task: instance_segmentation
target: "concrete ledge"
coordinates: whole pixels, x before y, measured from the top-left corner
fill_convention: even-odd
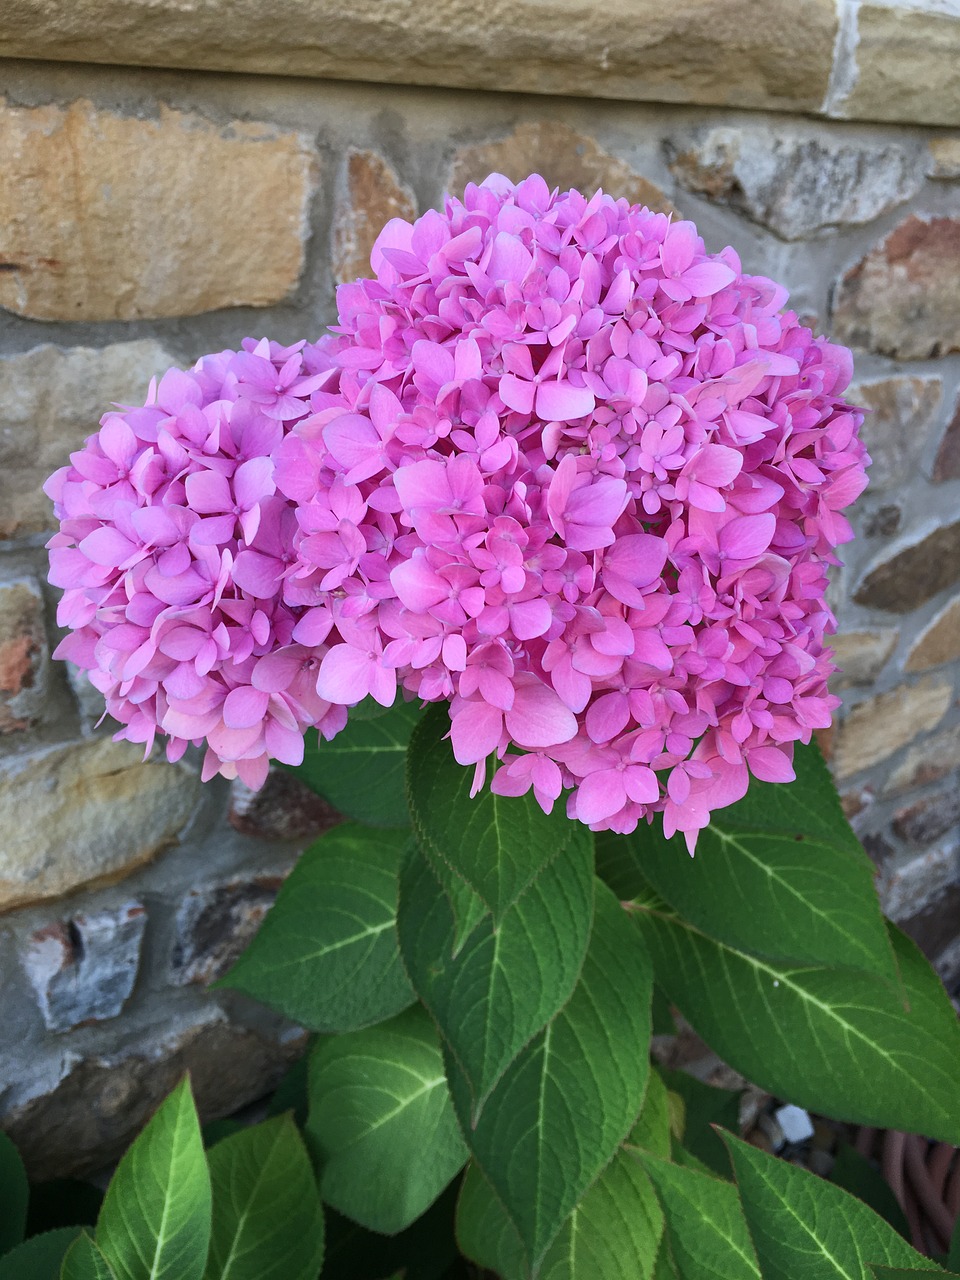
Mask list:
[[[948,125],[960,123],[960,4],[953,0],[729,0],[519,0],[276,0],[270,5],[258,0],[7,0],[0,8],[0,57],[134,65],[614,99],[791,111],[845,118]]]

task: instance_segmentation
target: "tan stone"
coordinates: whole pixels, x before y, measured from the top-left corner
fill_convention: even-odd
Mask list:
[[[615,198],[625,197],[632,203],[643,204],[657,211],[670,212],[673,206],[659,187],[633,170],[625,161],[607,152],[592,138],[559,121],[543,120],[520,123],[513,132],[501,140],[464,147],[457,152],[452,165],[449,188],[454,194],[461,195],[467,183],[480,181],[492,172],[499,172],[517,182],[532,172],[540,173],[550,186],[557,186],[563,191],[574,188],[590,196],[600,187]]]
[[[832,763],[835,774],[840,778],[846,778],[888,758],[920,734],[937,726],[949,708],[953,692],[951,683],[945,680],[927,679],[911,686],[905,685],[861,703],[842,716],[836,730]]]
[[[860,430],[872,460],[869,472],[870,490],[874,492],[905,485],[911,477],[923,452],[941,404],[943,383],[938,376],[910,376],[902,375],[858,384],[850,389],[849,400],[870,410]]]
[[[869,684],[877,677],[896,646],[899,634],[898,628],[879,628],[838,634],[830,637],[829,643],[834,652],[839,672],[831,679],[830,686],[833,691],[852,686]]]
[[[18,107],[0,103],[0,149],[5,179],[0,190],[0,305],[22,316],[44,320],[101,321],[189,315],[231,306],[266,306],[281,301],[296,287],[303,264],[308,209],[317,162],[313,149],[300,135],[253,123],[235,122],[223,128],[198,115],[160,106],[157,119],[125,117],[81,99],[68,106]]]
[[[928,144],[929,160],[928,173],[931,178],[948,180],[960,177],[960,135],[942,135],[931,138]]]
[[[195,773],[184,764],[173,765],[154,759],[142,764],[142,747],[100,738],[49,747],[0,761],[0,910],[60,895],[88,882],[121,878],[174,840],[193,810],[200,790]]]
[[[843,277],[837,288],[833,312],[833,335],[839,341],[902,359],[920,359],[960,350],[960,306],[956,303],[960,289],[960,218],[908,216]]]
[[[380,231],[390,219],[399,218],[409,221],[416,217],[417,207],[414,195],[399,179],[396,173],[383,157],[372,151],[349,151],[347,158],[343,187],[338,195],[334,216],[333,235],[333,272],[338,283],[371,277],[370,253]]]
[[[959,397],[952,418],[942,437],[933,468],[932,478],[935,483],[941,483],[951,480],[960,479],[960,399]]]
[[[871,565],[853,592],[853,598],[858,604],[897,613],[906,613],[919,606],[960,579],[960,521],[934,528],[888,550]]]
[[[39,717],[45,696],[49,654],[43,616],[44,604],[39,582],[31,576],[27,575],[0,580],[0,735],[25,729]]]
[[[545,94],[814,111],[821,109],[829,82],[838,23],[835,0],[678,0],[670,5],[654,0],[542,0],[533,5],[511,0],[411,0],[389,5],[380,0],[339,0],[317,5],[298,0],[203,0],[5,0],[0,9],[0,56],[221,70]]]
[[[960,766],[960,724],[930,736],[910,747],[891,773],[883,788],[885,793],[900,792],[927,785],[939,781]]]
[[[955,7],[914,0],[910,3],[868,1],[860,5],[857,16],[858,40],[855,54],[857,75],[852,89],[839,111],[849,118],[937,124],[960,124],[960,19]]]
[[[85,437],[97,430],[99,419],[112,402],[142,404],[150,378],[174,364],[174,359],[154,339],[112,345],[99,350],[84,347],[62,348],[46,345],[19,354],[0,357],[0,538],[15,538],[53,528],[52,505],[42,492],[41,484],[55,469],[68,463],[70,452],[80,447]]]
[[[922,671],[960,660],[960,595],[953,599],[933,618],[916,639],[906,659],[905,671]]]

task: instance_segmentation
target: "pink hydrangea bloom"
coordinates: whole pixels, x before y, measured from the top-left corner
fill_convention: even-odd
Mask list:
[[[276,450],[278,489],[297,503],[299,580],[336,582],[317,609],[329,647],[320,664],[319,690],[326,701],[352,703],[368,692],[386,703],[399,688],[426,701],[450,700],[453,753],[482,779],[490,756],[500,761],[491,784],[499,794],[533,793],[547,810],[566,788],[568,814],[596,828],[630,832],[642,818],[661,810],[667,834],[681,829],[692,847],[710,812],[743,796],[751,775],[774,782],[792,779],[792,746],[829,722],[836,701],[826,690],[833,663],[823,641],[835,623],[824,601],[827,568],[851,531],[841,512],[864,488],[866,453],[856,434],[862,415],[840,398],[853,370],[849,352],[815,336],[783,308],[787,293],[768,279],[745,275],[732,248],[710,256],[693,226],[604,195],[554,194],[537,175],[517,185],[494,175],[414,223],[388,223],[372,252],[373,278],[340,287],[338,340],[324,352],[338,371],[310,397],[314,413],[298,422]]]
[[[328,379],[321,351],[246,341],[245,350],[205,357],[189,372],[172,369],[151,389],[143,408],[119,408],[102,417],[100,430],[45,485],[61,524],[50,544],[51,582],[65,588],[57,619],[72,629],[54,654],[88,669],[92,683],[105,694],[108,712],[124,726],[116,736],[151,746],[158,730],[167,737],[167,757],[179,759],[189,742],[207,742],[204,778],[219,772],[261,786],[271,757],[296,765],[303,757],[303,732],[313,724],[330,738],[346,723],[346,708],[324,701],[317,692],[317,673],[327,649],[321,640],[305,646],[292,638],[305,607],[284,600],[284,578],[293,559],[293,536],[298,527],[292,503],[276,491],[272,455],[292,422],[310,413],[309,395]]]
[[[793,746],[831,719],[826,570],[851,531],[841,512],[866,485],[859,413],[841,399],[853,371],[849,354],[800,326],[773,281],[744,275],[733,249],[709,256],[693,226],[603,195],[553,194],[536,175],[517,186],[495,174],[411,225],[395,219],[383,231],[371,255],[375,278],[340,287],[338,330],[315,347],[281,348],[252,343],[166,375],[145,408],[115,413],[49,487],[63,524],[52,544],[53,580],[67,588],[60,619],[76,631],[57,651],[89,668],[128,737],[147,742],[159,726],[177,753],[188,740],[208,740],[208,767],[257,783],[271,754],[294,762],[297,735],[312,722],[328,737],[343,725],[347,708],[368,695],[388,706],[397,694],[450,703],[452,751],[482,782],[489,757],[499,760],[491,785],[500,794],[532,793],[548,812],[566,788],[568,814],[594,828],[627,832],[656,811],[693,846],[711,811],[743,796],[750,777],[789,781]]]

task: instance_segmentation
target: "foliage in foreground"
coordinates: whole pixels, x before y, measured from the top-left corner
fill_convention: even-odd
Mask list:
[[[937,978],[910,942],[880,915],[869,863],[846,823],[816,748],[798,749],[796,784],[756,784],[742,802],[716,814],[693,859],[651,827],[630,836],[598,836],[525,798],[469,797],[470,776],[448,756],[442,707],[420,714],[401,704],[375,719],[356,718],[336,742],[311,751],[302,776],[352,816],[305,852],[252,945],[225,981],[319,1033],[304,1069],[279,1091],[274,1107],[294,1107],[205,1147],[187,1081],[168,1098],[119,1165],[99,1210],[21,1241],[27,1217],[27,1185],[14,1148],[0,1145],[0,1280],[317,1280],[388,1280],[453,1280],[486,1271],[510,1280],[830,1280],[874,1280],[944,1270],[850,1192],[757,1150],[721,1128],[722,1148],[707,1126],[732,1121],[729,1093],[692,1094],[649,1062],[652,1004],[665,996],[726,1061],[768,1091],[841,1120],[915,1131],[960,1145],[960,1026]],[[945,1265],[960,1267],[958,1244]]]

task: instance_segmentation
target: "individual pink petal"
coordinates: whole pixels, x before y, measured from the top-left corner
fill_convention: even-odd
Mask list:
[[[538,385],[536,393],[536,411],[538,416],[545,421],[573,421],[590,413],[594,410],[596,403],[594,393],[585,387],[577,387],[565,382],[544,381]]]
[[[465,765],[475,763],[493,752],[499,744],[503,726],[503,717],[499,709],[481,701],[468,701],[461,703],[451,719],[451,738],[454,755],[459,763]]]
[[[261,723],[267,708],[269,696],[266,692],[247,686],[241,686],[230,691],[224,703],[222,711],[223,719],[228,728],[242,729]]]
[[[505,714],[506,727],[514,742],[525,748],[535,748],[546,747],[569,741],[577,732],[577,720],[552,689],[538,682],[517,687],[513,708]]]

